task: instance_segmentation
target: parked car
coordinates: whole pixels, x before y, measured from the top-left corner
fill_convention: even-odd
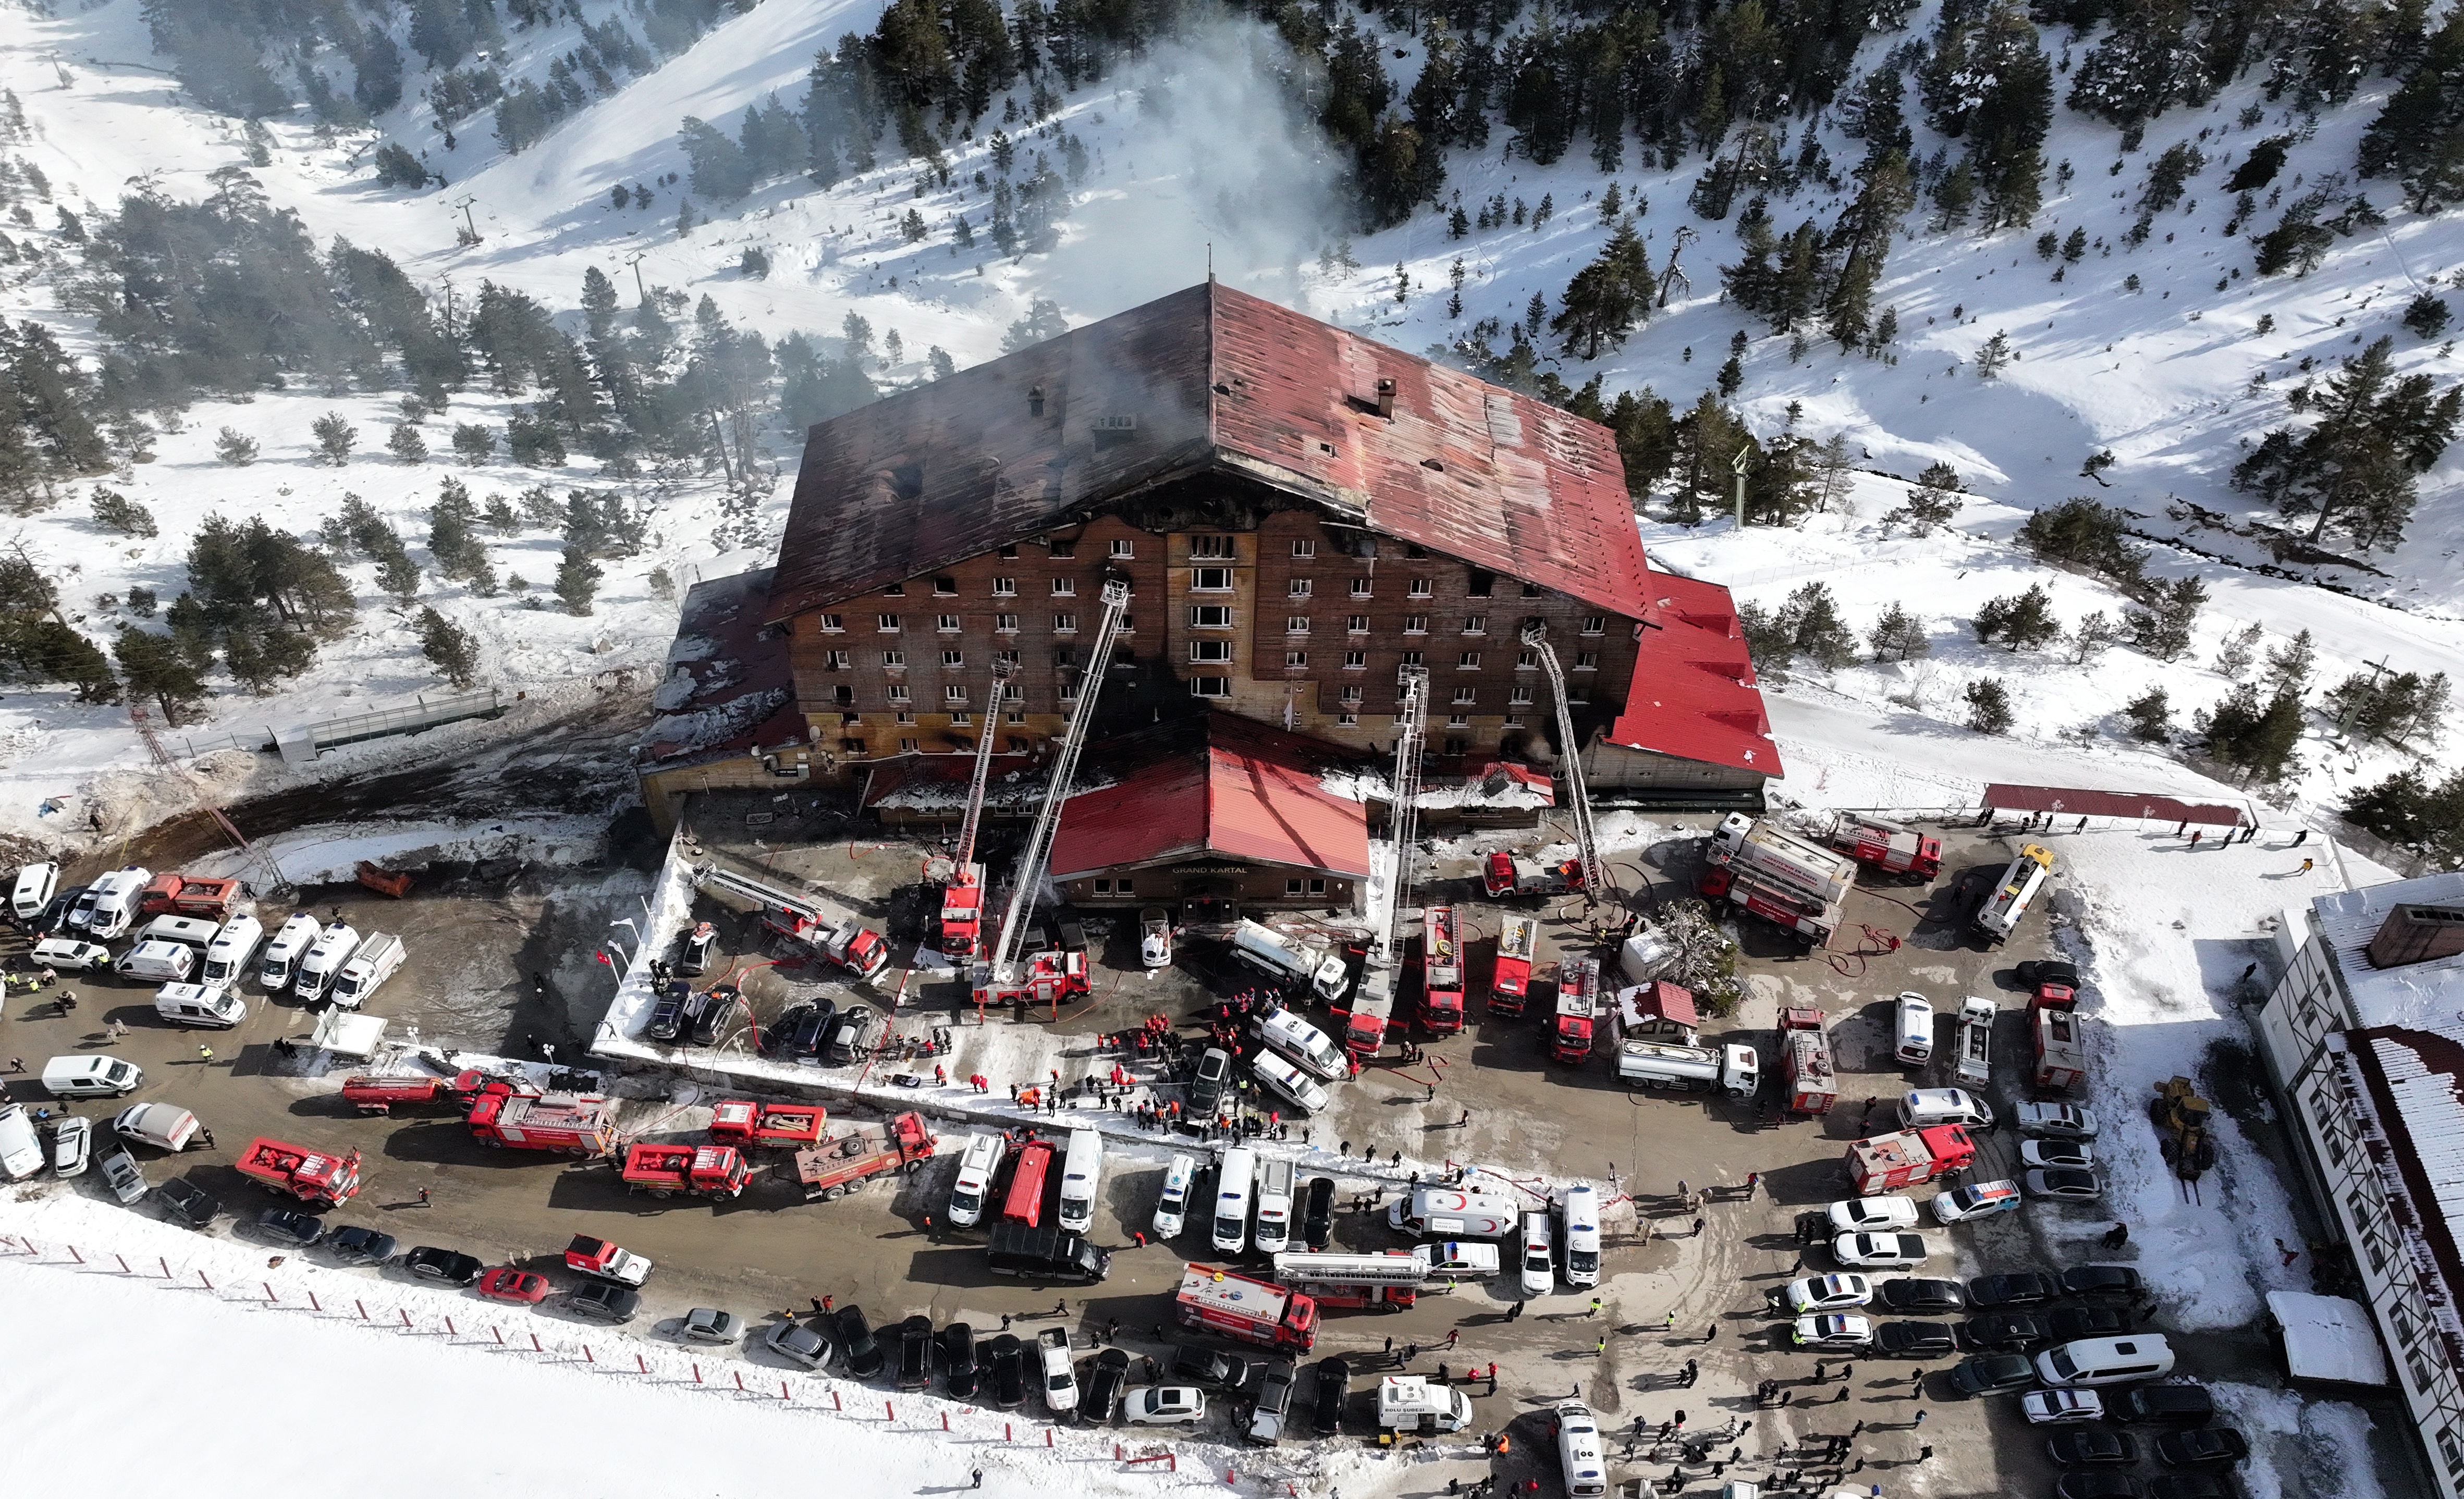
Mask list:
[[[1318,1434],[1326,1436],[1340,1436],[1342,1429],[1342,1421],[1349,1395],[1350,1368],[1346,1359],[1331,1357],[1318,1362],[1314,1397],[1314,1422]]]
[[[1258,1081],[1301,1113],[1311,1114],[1324,1111],[1331,1101],[1324,1087],[1276,1051],[1261,1048],[1250,1059],[1251,1071]]]
[[[124,1205],[133,1203],[143,1197],[148,1189],[137,1161],[124,1148],[114,1152],[103,1158],[101,1168],[104,1180],[119,1201]]]
[[[1788,1283],[1780,1291],[1772,1293],[1771,1299],[1793,1315],[1866,1306],[1873,1298],[1872,1283],[1864,1276],[1850,1272],[1801,1278]]]
[[[546,1276],[508,1266],[493,1268],[485,1272],[476,1283],[475,1290],[479,1295],[518,1304],[536,1305],[544,1299],[552,1288]]]
[[[961,1322],[952,1324],[943,1330],[940,1341],[945,1384],[948,1394],[954,1399],[972,1400],[977,1396],[980,1383],[980,1371],[974,1334],[969,1324]]]
[[[737,1013],[741,993],[735,984],[722,983],[703,992],[699,997],[699,1005],[694,1009],[690,1038],[692,1046],[707,1047],[716,1045],[722,1038]]]
[[[735,1313],[718,1309],[696,1308],[690,1311],[680,1321],[676,1335],[682,1341],[717,1346],[733,1344],[742,1336],[743,1321]]]
[[[441,1247],[422,1245],[414,1248],[405,1255],[402,1263],[405,1268],[414,1275],[467,1288],[476,1281],[484,1269],[482,1263],[474,1257]]]
[[[1075,1411],[1078,1400],[1078,1388],[1066,1328],[1048,1328],[1039,1334],[1037,1347],[1045,1404],[1055,1416]]]
[[[896,1386],[903,1391],[920,1391],[928,1388],[931,1382],[932,1354],[935,1332],[929,1316],[917,1314],[904,1319],[899,1328],[899,1363],[896,1378]]]
[[[1331,1178],[1322,1176],[1309,1179],[1304,1194],[1302,1238],[1309,1252],[1324,1252],[1331,1242],[1335,1184]]]
[[[1164,908],[1152,906],[1141,909],[1139,915],[1142,965],[1152,969],[1171,966],[1173,959],[1173,930],[1169,914]]]
[[[700,976],[707,971],[718,936],[715,926],[707,920],[698,923],[685,936],[674,968],[675,972],[688,978]]]
[[[2018,1182],[2003,1179],[1960,1185],[1939,1194],[1928,1203],[1936,1219],[1945,1225],[2017,1210],[2024,1204]]]
[[[258,1232],[266,1237],[298,1248],[306,1248],[316,1244],[322,1235],[325,1225],[320,1220],[307,1213],[281,1207],[269,1207],[258,1213],[255,1223]]]
[[[1128,1376],[1130,1358],[1127,1353],[1117,1348],[1105,1349],[1095,1359],[1083,1396],[1078,1402],[1078,1421],[1081,1425],[1106,1426],[1111,1422]]]
[[[2052,1340],[2052,1332],[2043,1320],[2028,1313],[1998,1313],[1969,1319],[1958,1328],[1962,1347],[1978,1352],[2020,1352],[2034,1350]]]
[[[2064,1169],[2028,1170],[2021,1178],[2026,1190],[2032,1196],[2069,1201],[2095,1201],[2102,1196],[2103,1186],[2094,1172]]]
[[[834,1002],[825,999],[815,1003],[797,1005],[779,1017],[767,1034],[774,1054],[782,1060],[820,1066],[823,1042],[838,1014]]]
[[[845,1369],[854,1378],[870,1378],[881,1373],[888,1358],[859,1305],[837,1308],[833,1316],[834,1340],[845,1353]]]
[[[838,1013],[822,1044],[821,1058],[823,1065],[830,1067],[850,1066],[869,1055],[889,1027],[888,1020],[879,1012],[862,1004],[851,1004]]]
[[[2059,1103],[2020,1103],[2013,1106],[2015,1122],[2022,1134],[2046,1137],[2086,1140],[2095,1138],[2099,1132],[2099,1124],[2093,1113],[2075,1105]]]
[[[1965,1394],[1975,1396],[2019,1390],[2035,1383],[2034,1364],[2026,1356],[2011,1354],[1977,1354],[1966,1358],[1951,1371],[1952,1385]]]
[[[1250,1370],[1250,1361],[1243,1356],[1185,1343],[1176,1350],[1170,1372],[1176,1379],[1227,1391],[1237,1391],[1245,1386]]]
[[[24,1105],[13,1103],[0,1103],[0,1176],[11,1181],[21,1180],[37,1173],[47,1161],[33,1117]],[[5,1096],[5,1090],[0,1090],[0,1096]]]
[[[55,1125],[52,1160],[55,1173],[63,1178],[81,1175],[90,1163],[92,1141],[92,1124],[84,1115],[63,1115]]]
[[[1231,1062],[1230,1054],[1219,1047],[1209,1047],[1203,1052],[1188,1086],[1188,1112],[1199,1120],[1212,1119],[1219,1114],[1228,1078]]]
[[[1252,1444],[1271,1445],[1279,1442],[1287,1421],[1296,1376],[1296,1365],[1288,1358],[1278,1357],[1268,1361],[1261,1378],[1260,1387],[1244,1435]]]
[[[1124,1403],[1124,1417],[1129,1423],[1135,1425],[1176,1424],[1192,1427],[1207,1414],[1204,1393],[1192,1386],[1147,1386],[1133,1392]]]
[[[682,1034],[692,991],[689,983],[682,980],[671,980],[662,985],[652,1012],[645,1027],[645,1038],[656,1042],[673,1042]]]
[[[2068,1268],[2060,1273],[2060,1281],[2065,1292],[2076,1295],[2107,1294],[2135,1298],[2145,1290],[2141,1273],[2131,1267],[2109,1265],[2090,1265]]]
[[[2033,1168],[2087,1170],[2094,1166],[2094,1149],[2088,1142],[2073,1139],[2031,1138],[2021,1141],[2019,1152],[2022,1164]]]
[[[1868,1268],[1909,1268],[1939,1253],[1938,1246],[1917,1233],[1852,1233],[1837,1235],[1833,1244],[1834,1256],[1841,1265]]]
[[[2212,1396],[2204,1386],[2186,1382],[2136,1385],[2109,1392],[2104,1397],[2105,1407],[2115,1421],[2129,1423],[2165,1424],[2191,1426],[2207,1424],[2216,1413]]]
[[[2087,1428],[2060,1433],[2047,1439],[2046,1449],[2050,1461],[2060,1466],[2132,1466],[2140,1460],[2138,1440],[2124,1432]]]
[[[2102,1420],[2104,1412],[2099,1392],[2091,1389],[2065,1388],[2050,1390],[2032,1391],[2022,1396],[2019,1406],[2023,1415],[2031,1424],[2076,1424]]]
[[[1956,1340],[1951,1328],[1946,1323],[1919,1320],[1899,1320],[1882,1323],[1875,1329],[1875,1344],[1881,1352],[1896,1356],[1924,1357],[1947,1356],[1956,1351]]]
[[[338,1261],[344,1264],[384,1263],[390,1260],[396,1252],[398,1243],[394,1237],[365,1226],[348,1225],[331,1230],[324,1243],[325,1249]]]
[[[192,1228],[205,1229],[221,1211],[219,1201],[185,1179],[173,1178],[165,1180],[155,1192],[170,1218]]]
[[[2062,1293],[2059,1285],[2053,1275],[2033,1271],[2023,1271],[1980,1276],[1969,1281],[1968,1290],[1969,1306],[1979,1310],[2032,1305],[2056,1299]]]
[[[791,1318],[773,1324],[763,1339],[764,1345],[772,1352],[810,1371],[822,1368],[829,1361],[834,1349],[826,1337],[812,1328]]]
[[[170,1152],[182,1151],[193,1139],[201,1127],[195,1115],[188,1111],[170,1104],[157,1102],[135,1104],[121,1110],[113,1120],[113,1131],[123,1142],[133,1140]]]
[[[2088,1468],[2065,1472],[2057,1479],[2054,1488],[2056,1499],[2145,1499],[2146,1488],[2139,1480],[2123,1473]]]
[[[1000,1409],[1016,1410],[1023,1404],[1027,1386],[1023,1343],[1014,1334],[1005,1333],[997,1335],[987,1343],[984,1356],[985,1378],[990,1387],[993,1403]]]
[[[1875,1288],[1877,1299],[1884,1309],[1901,1313],[1928,1313],[1957,1312],[1965,1306],[1965,1299],[1959,1283],[1942,1279],[1912,1277],[1898,1277],[1879,1282]]]
[[[2047,1319],[2054,1340],[2058,1342],[2119,1336],[2132,1331],[2128,1320],[2118,1311],[2101,1307],[2061,1307],[2051,1312]]]
[[[2208,1426],[2164,1433],[2154,1443],[2155,1457],[2164,1466],[2176,1468],[2238,1465],[2247,1459],[2250,1447],[2242,1433],[2232,1427]]]
[[[1919,1221],[1917,1206],[1911,1199],[1903,1196],[1882,1196],[1833,1201],[1826,1210],[1833,1228],[1837,1234],[1877,1233],[1914,1228]]]
[[[1828,1313],[1799,1316],[1792,1327],[1791,1339],[1794,1347],[1818,1349],[1864,1348],[1874,1340],[1870,1322],[1864,1316],[1842,1313]]]

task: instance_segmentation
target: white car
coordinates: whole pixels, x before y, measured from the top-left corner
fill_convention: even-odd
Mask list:
[[[1549,1295],[1555,1288],[1555,1275],[1552,1227],[1550,1215],[1543,1210],[1524,1213],[1519,1286],[1522,1293],[1529,1298]]]
[[[1866,1276],[1849,1273],[1803,1277],[1791,1282],[1774,1296],[1794,1315],[1865,1306],[1873,1300],[1871,1283]]]
[[[1133,1391],[1124,1404],[1124,1416],[1130,1424],[1171,1424],[1193,1425],[1205,1418],[1206,1402],[1203,1392],[1193,1386],[1149,1386]]]
[[[1909,1268],[1939,1253],[1938,1247],[1921,1234],[1899,1232],[1844,1234],[1836,1236],[1833,1246],[1835,1256],[1841,1265],[1871,1268]]]
[[[105,1181],[121,1204],[130,1204],[142,1199],[148,1190],[139,1166],[124,1148],[104,1157],[100,1168]]]
[[[83,1173],[89,1165],[92,1136],[90,1120],[78,1115],[64,1115],[55,1127],[53,1161],[56,1174],[62,1177],[73,1177]]]
[[[2101,1198],[2103,1190],[2102,1180],[2092,1171],[2055,1168],[2026,1171],[2021,1179],[2029,1196],[2090,1202]]]
[[[2013,1106],[2015,1123],[2022,1134],[2070,1139],[2088,1140],[2098,1136],[2099,1125],[2094,1113],[2084,1109],[2071,1104],[2021,1102]]]
[[[1051,1327],[1039,1334],[1038,1344],[1043,1378],[1044,1400],[1048,1409],[1057,1415],[1073,1411],[1078,1403],[1078,1388],[1066,1330]]]
[[[1930,1206],[1938,1221],[1947,1224],[2014,1211],[2021,1207],[2022,1200],[2018,1183],[2011,1179],[1962,1185],[1942,1193],[1932,1200]]]
[[[2084,1141],[2062,1139],[2030,1138],[2020,1144],[2020,1157],[2024,1166],[2032,1168],[2087,1170],[2095,1166],[2093,1147]]]
[[[1864,1316],[1849,1314],[1816,1314],[1797,1317],[1791,1332],[1792,1343],[1798,1348],[1862,1348],[1872,1345],[1873,1335],[1870,1321]]]
[[[0,1108],[0,1175],[11,1180],[19,1180],[37,1173],[45,1163],[45,1155],[32,1119],[23,1106],[11,1103]]]
[[[1141,959],[1144,967],[1157,969],[1171,966],[1173,959],[1173,930],[1169,914],[1161,907],[1147,907],[1140,912]]]
[[[1331,1101],[1326,1090],[1292,1063],[1278,1053],[1261,1048],[1251,1058],[1251,1070],[1259,1081],[1305,1114],[1324,1111]]]
[[[1167,1241],[1177,1237],[1182,1232],[1198,1168],[1194,1158],[1184,1154],[1176,1154],[1171,1159],[1153,1222],[1154,1231],[1158,1240]]]
[[[2101,1398],[2095,1390],[2063,1388],[2033,1391],[2022,1396],[2018,1406],[2028,1422],[2034,1424],[2068,1424],[2082,1423],[2101,1420],[2103,1414]]]
[[[1841,1234],[1883,1232],[1916,1227],[1920,1219],[1913,1200],[1903,1196],[1884,1196],[1835,1201],[1828,1208],[1829,1219],[1836,1232]]]
[[[31,954],[31,960],[36,967],[49,967],[61,971],[99,971],[112,966],[113,957],[108,947],[99,943],[65,937],[51,937],[35,943]]]

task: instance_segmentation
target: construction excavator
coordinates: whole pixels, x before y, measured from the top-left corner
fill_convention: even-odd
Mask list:
[[[2161,1137],[2161,1155],[2182,1181],[2193,1182],[2215,1162],[2215,1149],[2210,1127],[2211,1104],[2198,1095],[2193,1080],[2178,1075],[2156,1086],[2157,1096],[2150,1105],[2150,1117]]]

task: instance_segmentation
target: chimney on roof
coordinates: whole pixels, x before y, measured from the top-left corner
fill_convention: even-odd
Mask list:
[[[1380,418],[1391,420],[1394,414],[1396,384],[1392,378],[1381,378],[1376,383],[1376,413]]]
[[[1045,397],[1045,389],[1041,385],[1031,386],[1027,394],[1031,416],[1040,417],[1044,415]]]
[[[2464,954],[2464,905],[2435,906],[2407,904],[2392,908],[2365,951],[2373,968],[2387,969]]]

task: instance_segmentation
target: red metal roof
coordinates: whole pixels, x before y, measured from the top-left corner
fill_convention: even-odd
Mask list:
[[[1211,281],[815,426],[807,442],[765,619],[838,602],[1094,515],[1155,486],[1205,474],[1234,474],[1315,503],[1337,518],[1630,616],[1639,613],[1648,573],[1611,433],[1575,416]],[[1392,416],[1377,414],[1379,381],[1394,382]]]
[[[1103,766],[1133,758],[1142,761],[1112,784],[1071,796],[1064,805],[1050,856],[1052,878],[1065,880],[1099,871],[1205,852],[1364,879],[1369,874],[1366,806],[1325,790],[1319,774],[1345,751],[1228,714],[1209,713],[1201,740],[1193,742],[1184,734],[1142,735],[1089,747],[1089,763]]]
[[[1784,773],[1729,592],[1720,584],[1652,571],[1642,592],[1649,620],[1662,628],[1644,629],[1623,712],[1605,736],[1609,743],[1750,770],[1777,779]]]
[[[2250,821],[2243,809],[2222,805],[2189,804],[2168,796],[2067,788],[1994,783],[1985,787],[1983,805],[1995,809],[2123,818],[2142,818],[2232,827],[2243,827]]]

